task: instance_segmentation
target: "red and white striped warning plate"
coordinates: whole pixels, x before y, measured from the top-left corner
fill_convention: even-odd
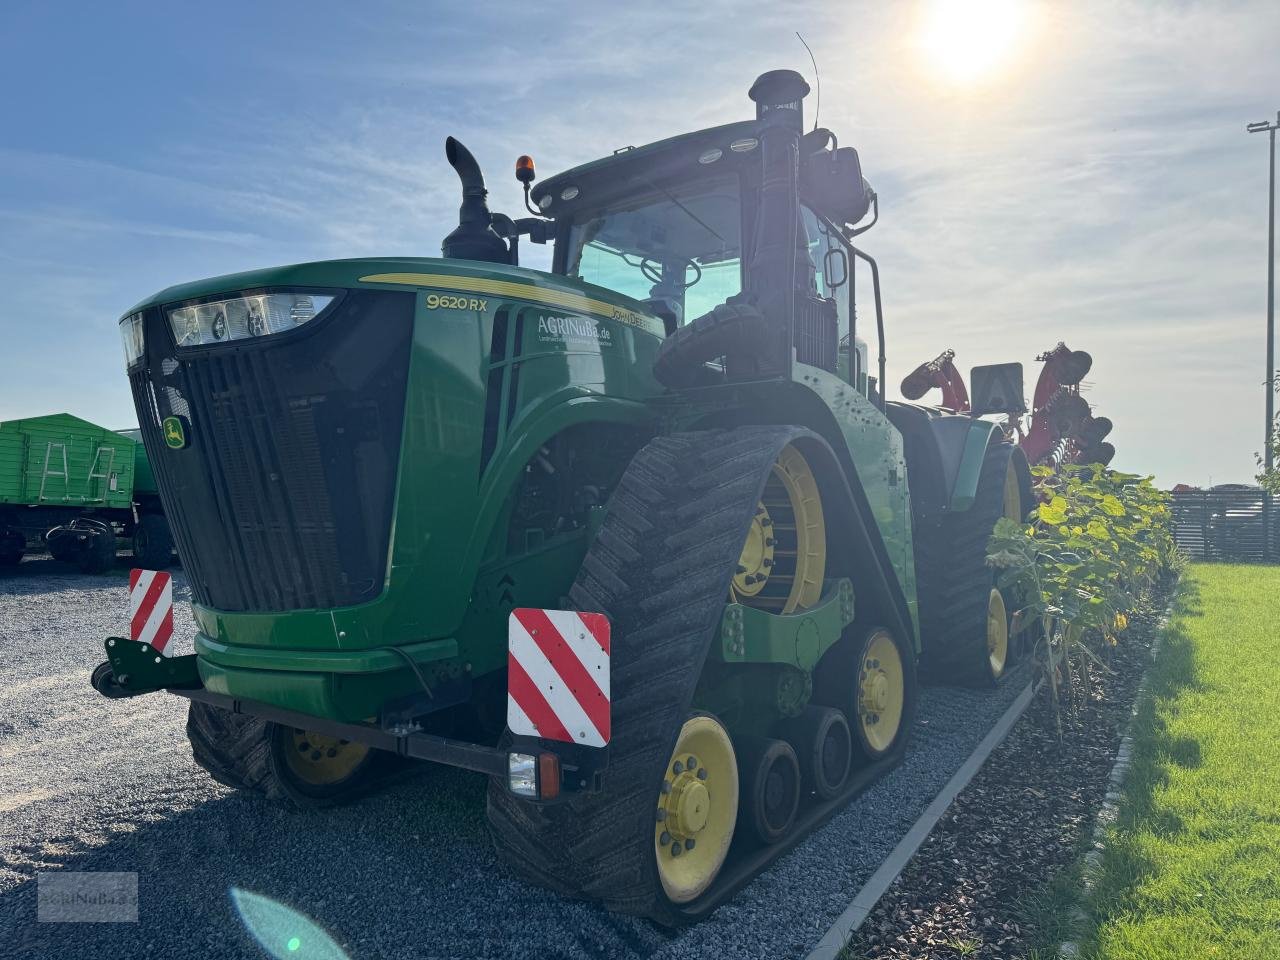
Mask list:
[[[512,733],[603,748],[610,740],[610,624],[604,614],[529,608],[513,609],[509,619],[508,727]]]
[[[145,642],[166,656],[172,656],[169,645],[173,632],[172,578],[168,573],[134,568],[130,572],[129,614],[131,639]]]

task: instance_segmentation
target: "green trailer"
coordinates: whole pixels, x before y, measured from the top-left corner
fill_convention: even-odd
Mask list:
[[[109,638],[93,686],[121,699],[166,689],[191,699],[186,729],[196,761],[224,784],[297,805],[327,804],[359,794],[400,757],[422,758],[490,774],[487,816],[497,848],[523,874],[554,889],[675,924],[702,916],[903,756],[913,720],[918,666],[954,681],[998,683],[1011,659],[1007,605],[984,561],[986,542],[999,517],[1021,517],[1030,501],[1026,461],[993,423],[883,398],[885,344],[878,267],[854,242],[877,207],[854,149],[802,124],[803,78],[775,70],[751,87],[756,117],[625,150],[537,183],[529,157],[516,161],[530,217],[491,213],[478,163],[451,137],[445,155],[462,182],[460,218],[439,256],[299,264],[187,283],[141,301],[120,322],[142,434],[192,591],[196,652],[172,659],[127,638]],[[554,245],[550,272],[520,267],[520,240]],[[854,268],[860,268],[868,334],[859,323]]]
[[[165,522],[156,484],[137,431],[112,431],[66,413],[0,422],[0,566],[15,566],[31,547],[45,547],[57,559],[77,563],[84,571],[100,571],[112,565],[120,538],[127,541],[140,565],[152,568],[167,566],[172,556],[172,540]]]

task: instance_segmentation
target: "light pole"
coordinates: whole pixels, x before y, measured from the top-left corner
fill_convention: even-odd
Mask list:
[[[1268,248],[1267,271],[1268,275],[1266,351],[1265,355],[1266,373],[1266,419],[1264,457],[1265,470],[1270,474],[1274,465],[1273,447],[1275,374],[1273,359],[1274,355],[1275,258],[1275,154],[1276,132],[1280,127],[1280,110],[1275,123],[1259,122],[1247,124],[1246,130],[1251,133],[1268,132],[1270,141],[1268,216]]]

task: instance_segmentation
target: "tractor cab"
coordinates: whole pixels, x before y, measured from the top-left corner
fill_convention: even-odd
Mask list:
[[[802,106],[809,85],[792,71],[774,71],[760,76],[750,93],[757,106],[757,118],[688,133],[640,147],[627,147],[533,185],[532,160],[522,156],[516,170],[533,217],[514,220],[483,208],[483,181],[473,157],[451,138],[447,155],[463,181],[464,197],[459,226],[445,241],[444,256],[518,264],[518,237],[554,243],[553,274],[621,293],[661,319],[668,337],[726,303],[751,303],[773,326],[751,330],[735,344],[715,342],[717,348],[741,347],[743,338],[759,342],[746,349],[694,359],[696,370],[680,379],[707,379],[706,364],[719,365],[730,379],[787,376],[792,359],[835,372],[867,393],[865,350],[857,345],[853,266],[859,258],[871,267],[878,316],[879,294],[874,262],[850,242],[876,222],[855,227],[875,206],[875,195],[863,178],[856,149],[839,146],[835,133],[819,127],[804,133]]]
[[[797,359],[834,370],[866,390],[866,349],[858,349],[855,333],[854,261],[860,254],[851,246],[852,224],[865,217],[875,198],[862,176],[856,150],[837,147],[835,135],[821,128],[799,137],[798,205],[766,205],[764,186],[771,169],[761,156],[766,121],[759,118],[702,130],[639,147],[626,147],[605,158],[572,169],[539,183],[530,193],[539,212],[553,220],[554,273],[605,287],[635,299],[664,321],[668,335],[747,290],[761,293],[776,280],[780,258],[791,273],[784,282],[796,292],[800,327],[796,335]],[[778,206],[794,244],[776,243]]]

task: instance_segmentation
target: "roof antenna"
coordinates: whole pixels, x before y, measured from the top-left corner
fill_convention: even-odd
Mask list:
[[[815,100],[814,129],[818,129],[818,119],[820,108],[820,81],[816,59],[811,49],[800,33],[796,30],[796,35],[809,54],[814,68],[815,80]]]

